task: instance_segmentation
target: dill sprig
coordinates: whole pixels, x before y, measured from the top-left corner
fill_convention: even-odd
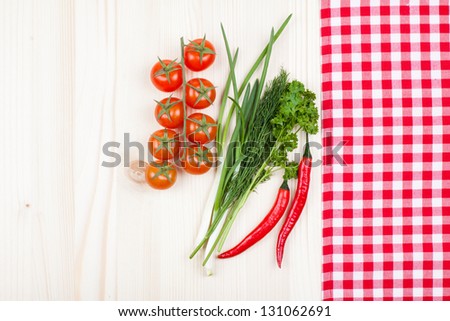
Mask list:
[[[256,108],[255,117],[252,124],[249,124],[248,133],[246,138],[241,147],[242,151],[242,160],[238,171],[234,172],[233,176],[227,189],[228,192],[224,206],[231,204],[245,192],[251,181],[255,179],[255,175],[262,175],[258,172],[260,168],[268,158],[271,150],[276,143],[272,131],[273,126],[271,121],[277,114],[280,100],[288,84],[288,75],[283,69],[274,80],[270,82],[265,91],[261,100]]]

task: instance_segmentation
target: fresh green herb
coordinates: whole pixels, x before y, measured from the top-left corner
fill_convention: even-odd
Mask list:
[[[292,132],[297,125],[300,129],[309,134],[316,134],[318,131],[318,124],[319,114],[314,102],[316,98],[315,94],[309,90],[305,88],[304,84],[294,79],[289,85],[286,91],[283,95],[280,101],[280,109],[278,114],[272,121],[275,136],[281,136],[285,133]]]
[[[318,131],[318,124],[319,114],[314,102],[316,97],[314,93],[307,89],[301,82],[294,80],[289,85],[280,100],[280,106],[278,114],[271,121],[273,128],[273,134],[277,141],[278,147],[271,156],[271,166],[284,168],[284,179],[288,180],[297,177],[298,164],[294,162],[288,162],[287,154],[295,149],[298,145],[298,139],[297,134],[300,129],[308,134],[316,134]]]
[[[225,44],[230,71],[225,88],[218,121],[217,149],[223,160],[217,171],[211,195],[208,200],[201,226],[201,237],[197,238],[198,244],[192,253],[191,258],[207,243],[207,247],[203,264],[207,264],[209,258],[216,249],[220,250],[238,213],[245,203],[251,193],[261,183],[267,180],[277,170],[284,170],[286,180],[296,177],[298,164],[288,161],[288,153],[296,148],[298,143],[297,132],[301,129],[313,134],[318,130],[318,114],[314,104],[315,95],[304,88],[302,83],[295,81],[289,83],[287,74],[283,69],[278,76],[265,87],[265,81],[273,45],[290,20],[291,14],[284,22],[277,32],[272,29],[269,42],[238,88],[234,71],[237,62],[238,50],[232,55],[225,31],[222,26],[222,32]],[[261,77],[250,84],[251,77],[264,60]],[[235,126],[228,140],[228,131],[234,115]],[[226,113],[227,97],[232,102]],[[233,97],[228,97],[228,91],[233,87]]]
[[[316,134],[318,130],[318,111],[314,103],[315,94],[305,88],[303,84],[298,81],[294,81],[288,84],[287,74],[283,69],[279,76],[275,78],[266,90],[260,104],[258,106],[258,115],[247,139],[243,152],[244,158],[238,171],[234,173],[233,178],[227,188],[228,193],[221,205],[232,210],[228,212],[228,218],[223,228],[222,237],[217,246],[220,251],[237,214],[253,190],[260,184],[270,178],[273,172],[279,169],[284,169],[284,179],[288,180],[297,177],[298,163],[288,161],[288,153],[293,151],[298,145],[297,131],[302,130],[310,134]]]
[[[315,94],[307,89],[301,82],[297,81],[288,82],[288,75],[283,69],[278,76],[267,87],[257,109],[254,121],[242,149],[242,158],[239,169],[234,172],[226,188],[226,193],[222,196],[221,209],[220,213],[228,210],[227,218],[216,241],[219,252],[225,240],[238,213],[245,203],[252,191],[260,184],[269,179],[273,172],[283,168],[285,180],[297,177],[298,163],[288,161],[288,153],[294,150],[298,144],[297,132],[302,130],[309,134],[316,134],[318,130],[318,124],[319,114],[314,102]],[[214,247],[208,255],[211,255]]]

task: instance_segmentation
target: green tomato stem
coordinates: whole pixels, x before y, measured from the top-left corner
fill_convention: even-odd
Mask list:
[[[185,46],[183,37],[180,38],[181,54],[181,58],[180,63],[182,67],[182,94],[181,99],[182,101],[184,114],[182,134],[181,133],[182,145],[183,149],[181,157],[185,157],[184,156],[183,154],[187,152],[185,147],[187,142],[186,131],[187,112],[186,101],[186,91],[185,93],[186,85],[186,79],[184,55],[184,48]]]

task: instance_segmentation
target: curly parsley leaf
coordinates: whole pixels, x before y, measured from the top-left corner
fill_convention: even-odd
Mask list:
[[[276,131],[281,131],[281,128],[276,128],[282,126],[287,131],[292,131],[297,125],[305,132],[309,134],[316,134],[318,131],[318,124],[319,114],[314,102],[316,97],[314,93],[305,88],[304,84],[296,80],[294,80],[289,84],[287,89],[282,96],[280,100],[280,109],[278,115],[273,119],[274,129]]]
[[[319,128],[318,126],[319,114],[314,102],[316,97],[313,92],[305,88],[304,84],[296,80],[290,82],[280,98],[278,111],[275,116],[271,121],[272,127],[272,135],[276,138],[277,142],[271,156],[270,163],[274,167],[279,167],[284,168],[285,172],[284,177],[286,179],[298,177],[296,171],[299,166],[294,163],[288,161],[288,153],[294,150],[298,146],[297,128],[309,134],[316,134]]]
[[[297,178],[297,176],[298,168],[299,164],[295,162],[289,162],[285,164],[284,169],[284,173],[283,178],[284,180],[288,180]]]

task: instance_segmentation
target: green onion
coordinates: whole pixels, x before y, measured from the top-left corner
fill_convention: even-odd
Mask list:
[[[208,246],[203,263],[206,264],[217,246],[221,247],[227,236],[238,212],[250,194],[261,180],[267,176],[262,174],[263,168],[260,162],[264,162],[264,158],[260,157],[252,172],[249,167],[242,167],[249,162],[244,152],[245,143],[255,135],[254,125],[266,133],[268,129],[267,122],[268,113],[261,110],[261,106],[267,106],[263,103],[265,95],[261,98],[269,65],[273,45],[286,27],[292,16],[290,14],[275,33],[272,27],[269,41],[238,88],[235,73],[235,67],[237,62],[238,50],[232,55],[226,34],[222,24],[221,29],[225,44],[228,62],[230,69],[221,103],[218,120],[217,149],[219,156],[223,156],[222,161],[217,170],[213,188],[209,196],[203,217],[200,232],[203,236],[197,237],[198,244],[191,254],[190,259],[208,242]],[[264,59],[260,80],[256,79],[251,86],[249,82]],[[227,142],[229,127],[234,114],[236,122],[231,138]],[[228,97],[232,103],[225,117],[225,110]],[[227,96],[232,85],[234,97]],[[259,179],[253,183],[252,178],[255,173]],[[275,89],[278,93],[285,88],[280,83],[281,88]],[[210,222],[209,227],[205,233],[207,222]],[[236,180],[237,176],[242,178]],[[212,208],[208,207],[213,203]]]

